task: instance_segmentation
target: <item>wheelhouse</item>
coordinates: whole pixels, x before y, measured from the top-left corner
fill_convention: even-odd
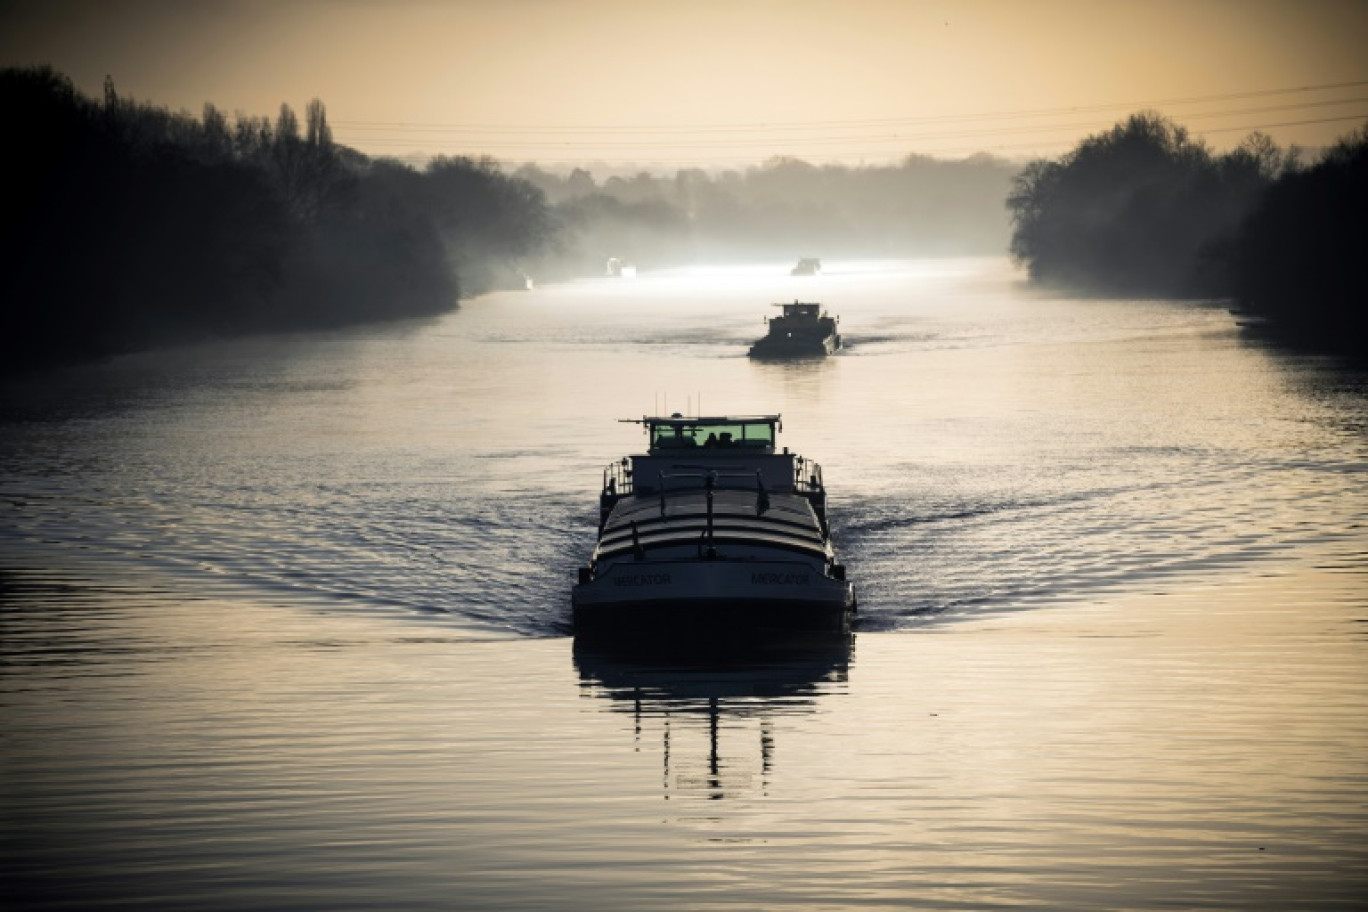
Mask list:
[[[675,454],[682,450],[706,450],[719,453],[730,451],[774,453],[777,430],[782,429],[779,415],[736,417],[686,417],[676,414],[669,417],[645,417],[639,421],[646,427],[649,441],[648,450],[649,455]]]
[[[774,305],[782,308],[782,317],[801,320],[818,320],[821,316],[821,303],[806,303],[796,301],[792,303],[785,303]]]

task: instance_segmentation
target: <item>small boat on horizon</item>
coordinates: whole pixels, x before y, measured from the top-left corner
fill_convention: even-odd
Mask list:
[[[624,278],[635,278],[637,273],[636,266],[628,262],[623,261],[616,257],[610,257],[605,266],[605,275],[609,277]]]
[[[821,261],[817,258],[801,258],[795,266],[791,269],[790,274],[794,276],[807,276],[820,274],[821,270]]]
[[[830,539],[821,469],[817,463],[775,447],[780,415],[687,417],[677,414],[626,420],[643,425],[648,437],[647,453],[627,456],[606,466],[601,494],[598,541],[571,594],[575,633],[671,633],[709,635],[736,628],[751,630],[848,630],[856,604],[854,589],[837,559]]]
[[[782,308],[781,315],[766,319],[768,333],[752,345],[748,353],[751,358],[784,358],[821,357],[832,353],[841,347],[842,341],[838,329],[839,317],[833,318],[824,311],[820,303],[795,302],[773,305]]]

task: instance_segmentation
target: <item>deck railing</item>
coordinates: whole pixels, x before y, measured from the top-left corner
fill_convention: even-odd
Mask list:
[[[619,496],[633,493],[634,488],[632,472],[625,461],[614,461],[606,466],[603,473],[604,480],[602,493],[607,496]]]
[[[793,492],[803,495],[821,493],[824,489],[821,466],[816,461],[802,457],[794,457]],[[622,461],[615,461],[606,465],[603,471],[603,495],[615,497],[632,494],[635,489],[633,474],[629,466]],[[755,475],[751,472],[729,472],[724,469],[713,473],[720,487],[753,487]],[[697,478],[700,485],[707,472],[673,473],[668,478]]]
[[[802,494],[821,493],[824,489],[821,466],[813,460],[802,457],[796,457],[794,461],[794,489],[796,493]]]

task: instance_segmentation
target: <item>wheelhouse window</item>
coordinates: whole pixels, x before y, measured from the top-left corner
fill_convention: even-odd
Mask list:
[[[708,448],[725,449],[758,449],[773,448],[775,440],[774,422],[767,421],[746,422],[675,422],[656,424],[651,427],[651,450],[666,449]]]

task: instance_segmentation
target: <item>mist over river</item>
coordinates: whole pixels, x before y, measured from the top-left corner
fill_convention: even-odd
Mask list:
[[[649,273],[488,295],[436,320],[214,343],[41,373],[0,387],[0,860],[5,907],[189,909],[1362,908],[1368,875],[1368,374],[1334,359],[1280,349],[1242,332],[1222,304],[1065,298],[1030,289],[1004,259],[830,262],[820,277],[789,277],[787,263]],[[602,466],[645,445],[640,427],[617,421],[653,412],[782,413],[782,444],[823,464],[836,546],[860,597],[855,636],[761,662],[682,666],[578,649],[569,633],[569,588],[592,547]],[[758,364],[745,356],[775,301],[818,300],[839,317],[847,348],[827,360]]]

